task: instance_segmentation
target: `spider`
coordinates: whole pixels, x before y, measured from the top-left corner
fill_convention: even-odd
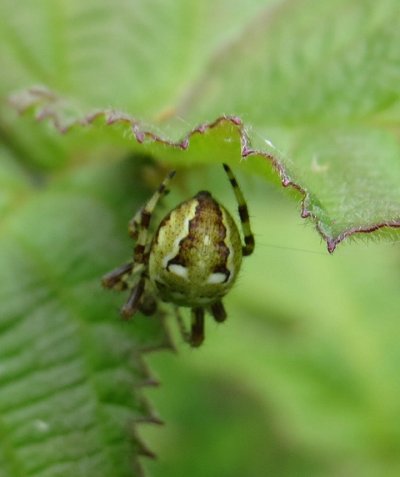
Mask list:
[[[193,197],[181,203],[167,214],[161,221],[152,237],[148,230],[153,212],[158,202],[168,192],[167,188],[176,171],[170,172],[150,199],[129,222],[129,234],[136,242],[133,254],[133,260],[106,274],[101,281],[106,288],[121,290],[130,289],[130,295],[121,310],[122,317],[129,320],[138,310],[147,315],[155,314],[158,300],[174,304],[177,312],[179,306],[191,308],[191,333],[186,332],[178,314],[178,317],[184,339],[193,347],[199,346],[204,340],[204,318],[206,309],[217,322],[223,322],[227,316],[222,299],[232,287],[238,275],[243,256],[249,256],[254,251],[255,241],[251,230],[247,205],[236,179],[228,165],[222,164],[236,197],[244,240],[243,244],[236,224],[229,212],[206,191],[200,191]]]

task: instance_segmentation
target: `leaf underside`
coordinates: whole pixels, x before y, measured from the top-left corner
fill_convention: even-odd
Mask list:
[[[274,182],[279,182],[285,187],[293,188],[301,199],[301,216],[313,220],[319,233],[326,242],[329,252],[333,252],[341,241],[356,234],[367,234],[380,231],[379,237],[396,241],[400,222],[400,190],[397,185],[400,178],[399,145],[391,133],[372,128],[368,131],[360,127],[351,131],[341,128],[325,131],[319,136],[309,137],[310,144],[304,146],[305,152],[300,149],[298,161],[289,161],[267,140],[263,149],[254,149],[248,129],[239,116],[221,116],[210,123],[203,123],[193,128],[181,139],[174,141],[164,135],[156,128],[148,128],[139,120],[125,113],[114,110],[96,110],[86,115],[74,117],[70,110],[65,114],[65,102],[52,92],[39,88],[34,88],[12,96],[11,102],[20,113],[33,109],[38,120],[50,120],[62,134],[89,125],[104,132],[104,126],[116,128],[127,148],[134,151],[148,154],[166,161],[171,166],[185,167],[222,161],[234,163],[242,158],[241,166]],[[371,149],[379,151],[378,160],[367,162]]]
[[[302,216],[312,218],[331,252],[342,239],[356,234],[380,231],[379,236],[398,240],[400,223],[399,96],[400,33],[397,24],[398,5],[396,0],[347,2],[343,0],[315,4],[311,0],[271,2],[265,1],[239,2],[228,11],[221,2],[201,2],[168,1],[136,2],[135,7],[121,0],[112,8],[105,2],[90,2],[84,6],[74,1],[66,8],[61,2],[44,2],[45,8],[37,8],[29,18],[15,14],[12,2],[6,1],[2,51],[9,65],[3,91],[36,83],[47,85],[55,94],[46,89],[31,89],[13,99],[19,109],[37,103],[37,117],[51,116],[60,130],[92,120],[102,114],[106,122],[124,124],[120,146],[153,154],[159,160],[181,166],[231,161],[240,165],[268,179],[280,179],[283,184],[295,187],[303,197]],[[17,42],[15,35],[25,30],[42,33],[31,43],[21,34]],[[105,133],[101,127],[92,135],[98,138]],[[131,134],[143,145],[139,149]],[[30,146],[30,154],[35,156],[35,148]]]

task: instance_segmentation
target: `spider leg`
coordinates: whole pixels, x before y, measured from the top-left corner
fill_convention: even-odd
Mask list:
[[[132,234],[137,235],[137,243],[134,249],[134,257],[135,269],[137,265],[146,263],[147,259],[146,249],[146,245],[148,241],[148,233],[151,216],[158,202],[165,194],[167,190],[167,186],[169,182],[175,174],[175,171],[171,171],[165,178],[157,190],[149,200],[139,211],[133,218],[131,222],[134,231],[130,228]]]
[[[149,282],[146,276],[145,283],[145,288],[143,293],[143,297],[141,301],[139,309],[144,315],[149,316],[153,315],[157,310],[158,309],[157,302],[156,298],[155,298],[153,293],[149,289]]]
[[[191,336],[186,327],[183,319],[178,306],[175,306],[174,309],[175,315],[180,333],[182,337],[185,342],[190,344],[191,342]]]
[[[216,322],[222,322],[226,320],[227,316],[227,314],[223,304],[221,300],[219,300],[211,305],[211,312]]]
[[[139,231],[141,223],[141,218],[144,207],[141,207],[136,213],[133,218],[129,221],[128,230],[129,236],[135,240],[137,240],[138,239]],[[169,194],[170,190],[165,188],[163,192],[162,191],[162,196],[167,196],[165,195]],[[174,171],[167,176],[166,180],[169,181],[175,173]]]
[[[129,262],[117,268],[106,274],[102,278],[102,285],[107,288],[119,290],[125,290],[128,286],[126,279],[131,275],[133,267],[133,262]]]
[[[140,306],[145,286],[145,279],[142,275],[139,281],[132,289],[127,301],[123,306],[121,310],[121,315],[123,319],[127,320],[131,318],[138,310]]]
[[[129,236],[135,240],[139,239],[138,238],[139,231],[140,221],[142,211],[141,207],[134,216],[129,222],[128,227]]]
[[[132,276],[140,273],[140,279],[133,287],[127,301],[121,309],[121,314],[124,319],[129,319],[140,309],[146,314],[151,314],[156,310],[156,305],[155,301],[148,300],[144,295],[146,278],[146,266],[148,259],[150,244],[148,237],[148,232],[150,224],[151,216],[158,202],[167,191],[167,185],[175,174],[175,171],[171,171],[163,181],[157,190],[148,201],[135,215],[129,222],[129,232],[132,237],[138,239],[134,249],[133,263],[131,263],[129,269]],[[123,266],[111,273],[103,279],[106,284],[116,282],[125,274],[118,271],[125,269]]]
[[[235,177],[230,168],[227,164],[223,164],[224,169],[228,177],[234,192],[238,205],[238,210],[240,218],[244,239],[245,244],[242,248],[243,256],[248,256],[253,252],[255,244],[254,236],[251,230],[249,215],[247,205],[245,199],[238,183]]]
[[[197,347],[201,345],[204,339],[204,308],[192,308],[191,313],[191,328],[190,345],[193,347]]]

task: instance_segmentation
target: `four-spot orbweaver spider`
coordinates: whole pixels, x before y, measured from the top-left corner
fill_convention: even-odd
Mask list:
[[[136,242],[132,260],[103,276],[102,282],[105,287],[119,290],[130,289],[130,295],[121,310],[122,317],[129,320],[138,310],[149,316],[156,312],[158,300],[174,304],[176,308],[180,306],[191,308],[191,333],[186,333],[180,320],[183,337],[193,346],[199,346],[204,338],[204,320],[205,310],[209,311],[217,322],[223,322],[227,316],[221,299],[231,288],[237,278],[243,256],[248,256],[253,252],[255,244],[254,237],[251,230],[247,205],[241,190],[230,168],[225,163],[223,166],[229,179],[238,203],[238,210],[244,238],[243,246],[238,228],[229,212],[206,191],[200,191],[192,198],[181,203],[164,217],[153,236],[149,232],[150,219],[159,200],[166,194],[168,185],[176,171],[170,172],[150,199],[136,214],[129,223],[129,234]]]

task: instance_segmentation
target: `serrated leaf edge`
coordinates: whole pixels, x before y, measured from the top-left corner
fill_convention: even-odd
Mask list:
[[[223,115],[217,117],[214,121],[200,124],[190,130],[182,139],[175,142],[161,136],[143,127],[141,121],[123,112],[110,109],[99,109],[81,117],[65,122],[61,118],[57,108],[63,100],[53,91],[41,86],[36,86],[14,94],[9,97],[9,104],[21,114],[34,110],[35,119],[39,121],[49,120],[60,133],[65,134],[73,128],[79,126],[89,126],[99,119],[103,119],[106,125],[110,126],[120,124],[127,127],[134,138],[139,144],[155,142],[171,147],[186,150],[189,146],[192,137],[197,134],[202,134],[225,123],[229,123],[235,127],[239,135],[241,147],[241,158],[246,159],[252,157],[259,156],[267,160],[278,175],[282,186],[293,188],[301,194],[301,218],[308,218],[314,222],[316,229],[327,245],[328,252],[333,253],[339,243],[356,234],[369,234],[383,228],[400,228],[400,218],[346,229],[337,236],[332,236],[326,231],[326,227],[318,217],[308,206],[311,201],[311,197],[308,191],[292,179],[285,165],[274,155],[266,151],[254,149],[251,145],[250,139],[243,122],[239,116]]]

